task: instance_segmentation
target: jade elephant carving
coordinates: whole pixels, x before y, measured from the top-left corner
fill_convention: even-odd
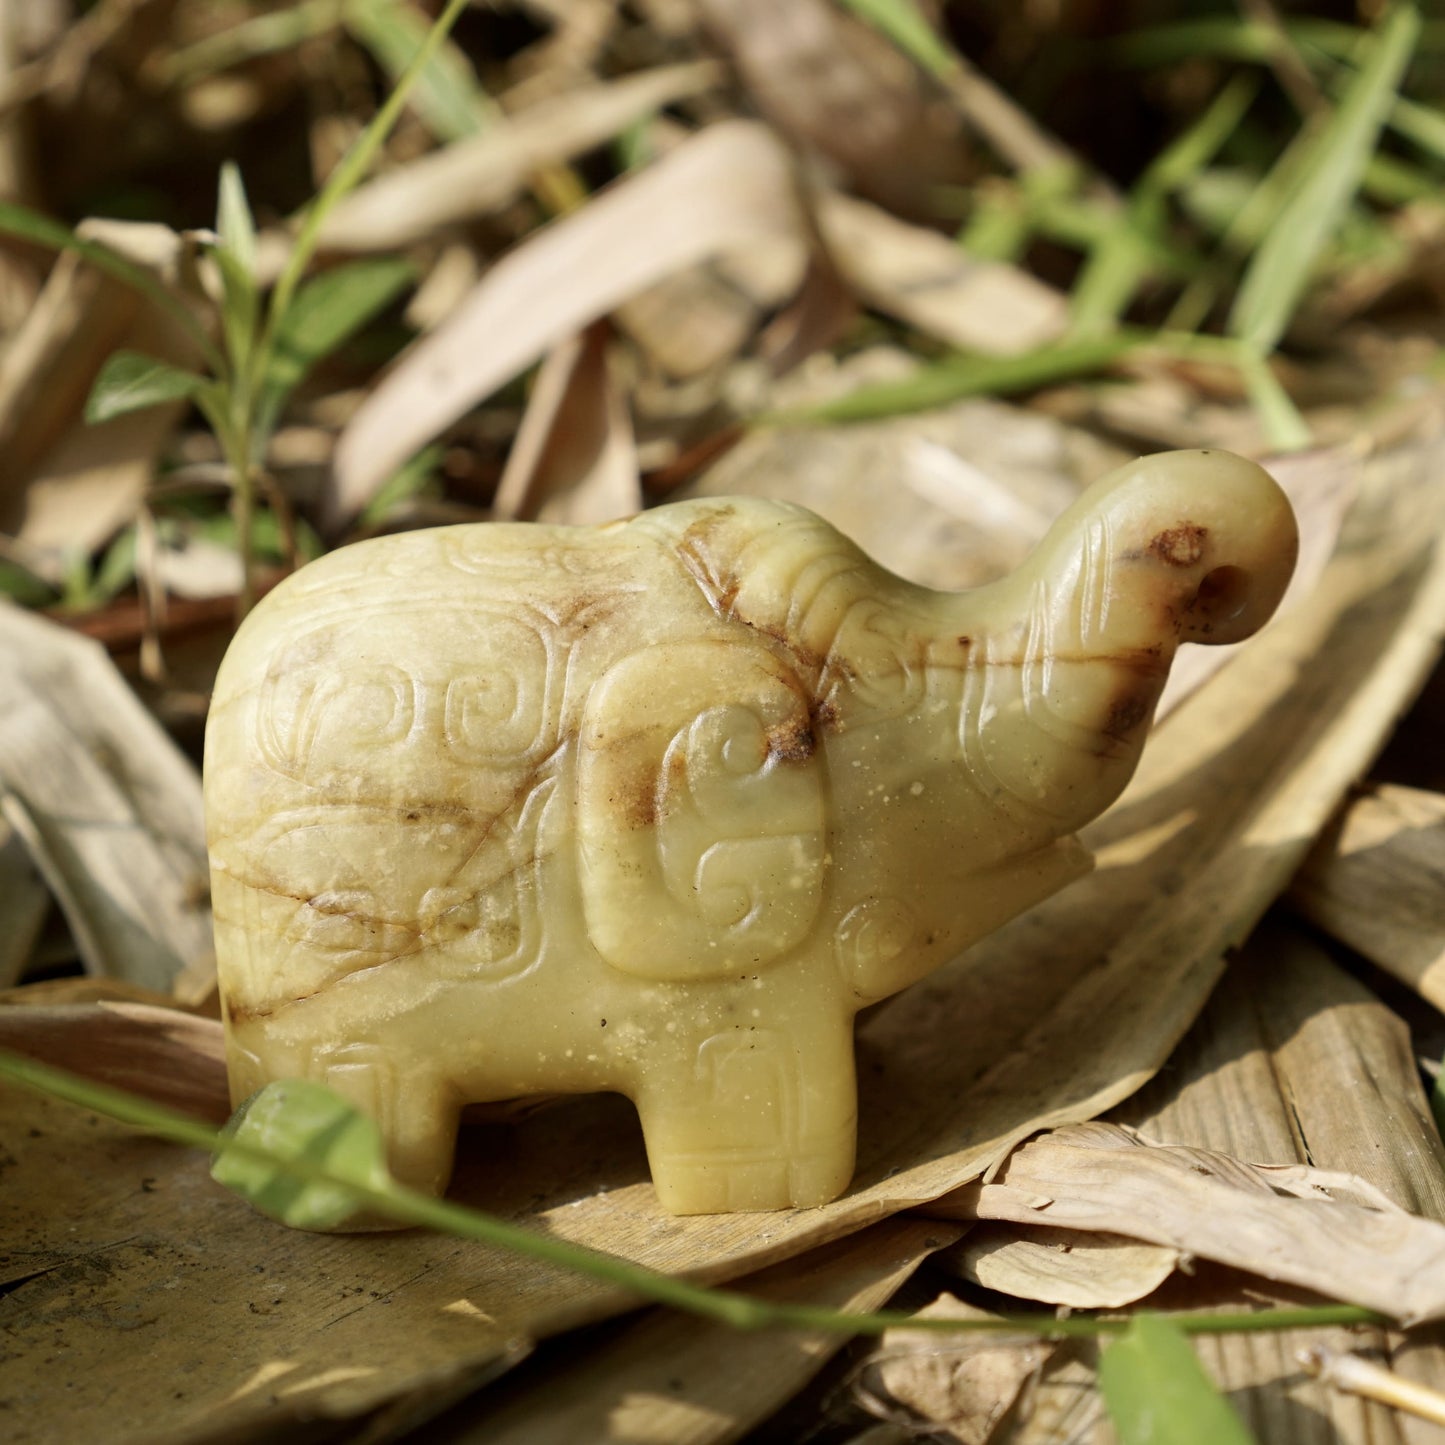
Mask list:
[[[206,795],[219,968],[233,1093],[238,1101],[273,1078],[318,1078],[376,1117],[398,1177],[428,1191],[446,1186],[462,1104],[540,1093],[618,1091],[636,1101],[660,1203],[679,1213],[818,1205],[845,1189],[853,1168],[856,1109],[851,1022],[857,1010],[915,981],[1089,866],[1073,832],[1112,803],[1132,773],[1178,643],[1238,641],[1269,618],[1293,569],[1296,527],[1284,496],[1261,468],[1221,452],[1147,457],[1094,484],[1013,576],[968,594],[937,594],[893,578],[814,515],[788,505],[749,500],[684,502],[594,530],[482,523],[363,541],[311,564],[270,594],[241,628],[219,674],[206,743]]]

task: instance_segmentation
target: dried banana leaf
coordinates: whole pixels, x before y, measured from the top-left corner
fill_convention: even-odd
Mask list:
[[[0,714],[0,806],[60,903],[88,970],[166,991],[183,968],[210,954],[210,919],[199,783],[195,770],[142,707],[100,646],[40,617],[0,606],[0,644],[8,663],[0,682],[6,703]]]
[[[1445,794],[1386,784],[1353,801],[1322,838],[1290,889],[1290,902],[1300,914],[1417,991],[1438,1009],[1445,1010]]]
[[[1110,1117],[1177,1145],[1285,1167],[1303,1164],[1355,1176],[1388,1198],[1435,1221],[1445,1216],[1441,1144],[1432,1130],[1402,1024],[1389,1010],[1303,938],[1283,929],[1265,931],[1241,953],[1168,1069]],[[1414,1331],[1409,1339],[1375,1329],[1334,1328],[1199,1338],[1195,1344],[1209,1372],[1245,1416],[1259,1440],[1324,1445],[1430,1441],[1436,1436],[1429,1426],[1376,1404],[1336,1395],[1299,1369],[1298,1351],[1313,1346],[1367,1351],[1404,1375],[1438,1388],[1445,1379],[1445,1355],[1439,1327]],[[1062,1345],[1041,1380],[1031,1414],[1003,1437],[1013,1445],[1113,1445],[1094,1385],[1092,1347]],[[1191,1277],[1177,1276],[1146,1302],[1150,1308],[1247,1310],[1271,1303],[1309,1303],[1312,1297],[1200,1261]],[[1153,1223],[1178,1221],[1175,1204],[1164,1198],[1151,1215]],[[1282,1257],[1298,1258],[1297,1240],[1287,1240]],[[1132,1180],[1121,1171],[1115,1182],[1127,1190]],[[1227,1238],[1232,1218],[1214,1225]]]

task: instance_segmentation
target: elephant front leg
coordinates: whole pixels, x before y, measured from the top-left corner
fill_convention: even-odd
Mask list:
[[[383,1045],[353,1043],[326,1050],[315,1059],[313,1076],[377,1122],[385,1142],[389,1169],[397,1182],[430,1195],[443,1194],[452,1172],[460,1108],[449,1085],[430,1076],[425,1069],[399,1067],[395,1060],[396,1050]]]
[[[398,1183],[437,1196],[445,1190],[451,1174],[460,1110],[451,1084],[423,1068],[398,1066],[396,1045],[361,1041],[313,1046],[295,1039],[250,1041],[237,1029],[231,1041],[230,1059],[235,1102],[269,1082],[297,1078],[323,1084],[377,1124],[384,1141],[389,1170]],[[345,1227],[397,1227],[381,1219],[369,1218]]]
[[[653,1070],[636,1096],[653,1179],[660,1203],[671,1213],[686,1214],[810,1207],[828,1202],[845,1190],[853,1172],[856,1142],[856,1091],[850,1023],[839,1019],[831,1029],[807,1028],[802,1036],[762,1027],[728,1030],[703,1040],[692,1053]]]

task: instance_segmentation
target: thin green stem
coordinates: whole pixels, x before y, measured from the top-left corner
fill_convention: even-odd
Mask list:
[[[922,1317],[896,1311],[853,1313],[808,1305],[783,1304],[687,1282],[606,1253],[556,1239],[451,1202],[426,1196],[389,1181],[384,1187],[369,1187],[304,1157],[278,1156],[152,1102],[72,1075],[0,1049],[0,1076],[175,1142],[213,1152],[223,1147],[308,1183],[339,1185],[351,1192],[357,1203],[390,1219],[505,1248],[608,1283],[650,1301],[670,1305],[738,1329],[779,1327],[873,1336],[897,1327],[946,1333],[1010,1333],[1049,1338],[1116,1335],[1128,1327],[1126,1317],[1015,1314],[965,1320]],[[1220,1333],[1385,1323],[1379,1315],[1357,1306],[1332,1305],[1324,1307],[1167,1316],[1186,1333]]]
[[[258,350],[263,357],[269,354],[269,344],[318,245],[321,232],[332,210],[365,174],[400,115],[412,88],[423,70],[433,57],[470,0],[449,0],[446,8],[431,29],[380,110],[329,176],[325,185],[305,214],[300,232],[270,298],[265,342]]]

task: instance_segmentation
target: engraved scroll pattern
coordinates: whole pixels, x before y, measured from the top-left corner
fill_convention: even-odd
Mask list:
[[[255,749],[274,771],[299,783],[324,787],[382,754],[412,756],[422,763],[449,762],[459,767],[516,768],[535,764],[556,746],[566,649],[551,621],[531,609],[441,608],[418,601],[406,610],[416,614],[412,655],[403,662],[367,659],[370,614],[328,619],[282,649],[269,667],[257,702]]]

